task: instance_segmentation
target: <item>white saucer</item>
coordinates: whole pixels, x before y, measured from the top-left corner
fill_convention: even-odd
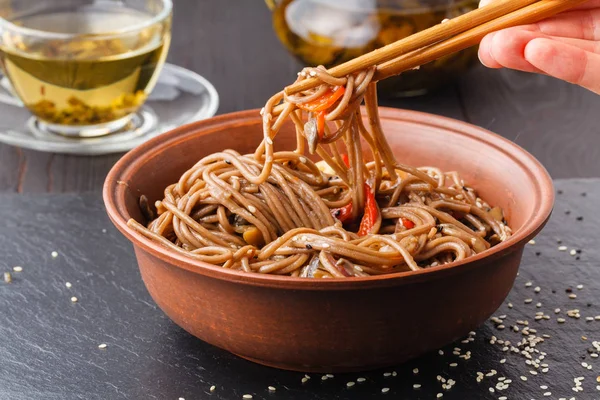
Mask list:
[[[169,64],[165,64],[155,87],[144,106],[133,118],[127,129],[109,135],[92,138],[71,138],[49,133],[42,129],[38,129],[38,121],[21,105],[19,100],[11,96],[10,83],[4,78],[1,83],[0,97],[8,100],[13,104],[0,103],[0,142],[19,147],[48,152],[87,155],[96,155],[125,152],[154,137],[184,124],[212,117],[217,111],[219,103],[219,96],[213,85],[203,77],[189,70]]]

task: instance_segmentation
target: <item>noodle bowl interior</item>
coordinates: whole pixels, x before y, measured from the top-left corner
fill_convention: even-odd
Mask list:
[[[281,92],[272,97],[261,112],[263,121],[263,140],[253,154],[241,154],[233,150],[224,150],[204,157],[164,190],[164,198],[150,205],[143,196],[139,205],[149,222],[146,227],[133,219],[127,223],[136,231],[168,248],[195,259],[227,268],[253,273],[285,275],[307,278],[350,278],[422,269],[465,259],[507,239],[511,234],[501,208],[487,203],[457,172],[440,170],[434,166],[412,167],[396,160],[386,140],[379,120],[376,83],[371,82],[374,68],[342,78],[334,78],[320,68],[305,68],[299,75],[299,81],[313,76],[321,81],[321,85],[291,97]],[[296,133],[296,147],[275,152],[274,145],[283,124],[293,122]],[[364,103],[367,118],[362,119],[360,106]],[[313,155],[322,161],[313,162],[308,155]]]

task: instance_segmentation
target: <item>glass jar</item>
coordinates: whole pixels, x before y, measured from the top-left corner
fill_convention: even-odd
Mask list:
[[[311,66],[321,65],[331,67],[440,23],[444,18],[453,18],[476,8],[479,0],[265,0],[273,12],[273,27],[279,39],[287,49],[304,63]],[[476,49],[472,48],[445,57],[422,67],[382,81],[379,86],[380,93],[389,96],[413,96],[423,94],[444,84],[466,71],[476,58]]]

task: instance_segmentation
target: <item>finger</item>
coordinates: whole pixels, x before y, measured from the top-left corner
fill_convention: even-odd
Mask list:
[[[600,94],[600,55],[586,51],[574,46],[564,43],[544,38],[537,38],[529,42],[526,47],[524,52],[525,58],[532,66],[552,76],[584,87],[596,93]]]
[[[540,72],[537,68],[530,64],[525,58],[524,53],[526,45],[532,40],[538,37],[541,33],[522,30],[517,28],[511,28],[497,32],[490,38],[482,42],[480,46],[480,57],[485,66],[491,66],[497,68],[504,67],[529,72]]]
[[[502,68],[502,65],[497,62],[491,54],[492,44],[495,33],[490,34],[485,36],[483,40],[481,41],[480,46],[478,51],[478,55],[480,60],[483,65],[489,68]]]
[[[592,0],[581,5],[579,10],[565,12],[534,24],[524,25],[522,27],[528,30],[537,31],[553,36],[558,36],[590,40],[600,40],[600,0]],[[479,6],[485,6],[497,0],[482,0]]]
[[[565,43],[570,45],[592,53],[600,54],[600,42],[596,41],[568,38],[543,35],[550,39],[552,39],[560,42]]]
[[[544,34],[538,31],[528,29],[528,27],[514,27],[492,34],[486,36],[480,44],[479,51],[479,58],[484,65],[491,68],[499,68],[504,67],[533,72],[534,70],[530,64],[525,60],[524,53],[525,47],[529,41],[538,38],[545,38],[563,42],[590,52],[600,54],[600,42],[579,39],[556,37]]]
[[[539,31],[548,35],[575,38],[589,40],[600,40],[600,8],[588,10],[578,11],[572,11],[560,14],[554,17],[541,21],[534,25]]]

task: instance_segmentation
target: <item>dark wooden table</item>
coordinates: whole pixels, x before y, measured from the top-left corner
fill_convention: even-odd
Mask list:
[[[600,176],[600,97],[577,87],[545,77],[507,71],[490,71],[478,66],[453,85],[436,93],[424,97],[387,102],[389,105],[435,113],[467,121],[485,127],[517,142],[541,160],[555,178]],[[169,61],[202,74],[216,86],[221,98],[219,113],[223,113],[262,106],[269,96],[295,79],[295,74],[301,67],[282,47],[272,32],[270,14],[261,0],[225,0],[213,1],[175,0],[174,35]],[[100,191],[105,175],[120,155],[84,157],[47,154],[0,145],[0,192],[38,193],[43,192],[63,193],[70,192]]]

